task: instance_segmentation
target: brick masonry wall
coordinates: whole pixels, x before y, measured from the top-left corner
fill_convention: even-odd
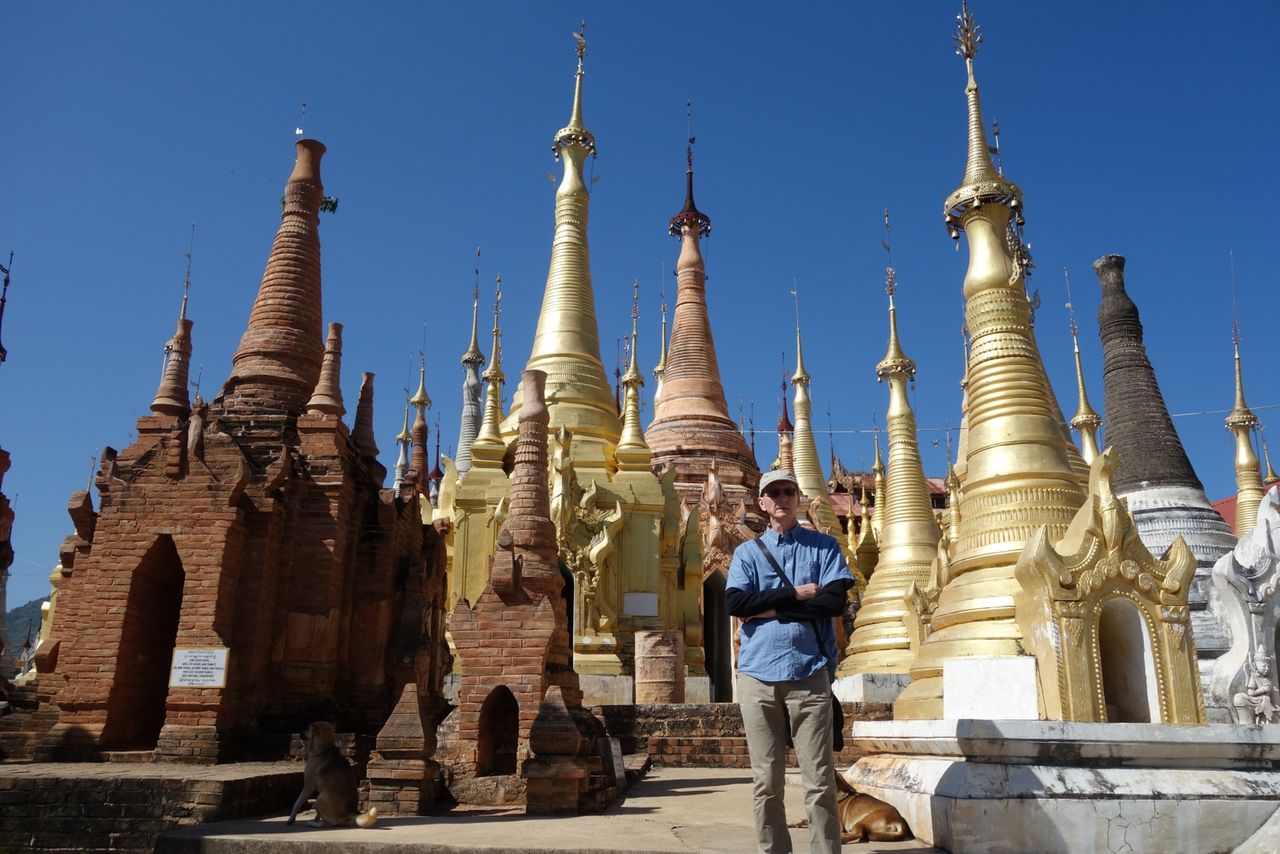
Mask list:
[[[620,740],[624,753],[647,753],[655,765],[674,767],[721,767],[748,768],[750,763],[740,711],[736,703],[715,704],[671,704],[598,706],[593,710],[605,723],[609,735]],[[844,703],[846,729],[854,720],[888,720],[892,718],[892,705],[879,703]],[[848,747],[836,754],[837,766],[847,767],[863,755],[845,739]],[[788,751],[788,766],[796,766],[794,751]]]
[[[233,771],[176,766],[167,770],[162,766],[76,765],[33,765],[0,767],[0,852],[35,851],[49,852],[94,851],[153,852],[158,835],[169,830],[217,820],[287,813],[302,786],[302,765],[294,763],[237,765]]]

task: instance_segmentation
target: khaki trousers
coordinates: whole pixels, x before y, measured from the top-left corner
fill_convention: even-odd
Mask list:
[[[785,708],[789,716],[791,732],[804,788],[812,854],[835,854],[841,848],[832,742],[831,693],[829,674],[824,669],[804,680],[770,683],[739,673],[737,677],[738,699],[745,727],[753,778],[753,808],[760,854],[788,854],[792,849],[783,800],[787,753]]]

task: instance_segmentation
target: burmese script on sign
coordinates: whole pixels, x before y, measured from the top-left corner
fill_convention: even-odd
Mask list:
[[[169,686],[174,687],[225,687],[226,668],[228,652],[228,648],[174,648]]]

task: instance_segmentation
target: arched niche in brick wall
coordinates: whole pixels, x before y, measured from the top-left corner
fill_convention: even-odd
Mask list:
[[[107,715],[100,746],[111,749],[153,749],[164,722],[170,669],[182,604],[185,572],[172,538],[168,535],[159,535],[130,575],[129,591],[122,620],[121,637],[115,664],[115,678],[108,698]]]

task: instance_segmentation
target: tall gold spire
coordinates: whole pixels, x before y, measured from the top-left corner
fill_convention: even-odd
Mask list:
[[[1021,240],[1022,195],[1018,186],[996,171],[988,150],[973,62],[982,36],[965,3],[958,18],[957,53],[965,59],[967,73],[968,149],[963,184],[944,201],[944,220],[953,238],[966,233],[970,253],[963,289],[971,349],[968,373],[968,434],[960,506],[960,537],[932,621],[933,631],[921,645],[911,671],[912,682],[896,700],[894,712],[896,718],[940,718],[942,713],[942,671],[945,660],[963,657],[1020,655],[1024,650],[1014,614],[1014,596],[1019,589],[1013,569],[1028,539],[1044,526],[1050,542],[1060,540],[1085,497],[1070,459],[1059,407],[1049,386],[1032,329],[1025,280],[1026,266],[1010,252],[1010,243]]]
[[[1078,325],[1076,320],[1070,288],[1068,270],[1064,265],[1063,271],[1068,295],[1067,306],[1069,313],[1078,391],[1078,405],[1077,410],[1070,423],[1080,436],[1080,450],[1083,461],[1090,466],[1100,453],[1096,434],[1103,420],[1088,402],[1078,341]]]
[[[660,309],[661,316],[660,331],[660,358],[652,371],[655,381],[653,400],[655,407],[663,391],[667,364],[667,305],[665,301],[665,293],[662,294]]]
[[[578,56],[573,107],[569,123],[555,134],[553,152],[564,161],[564,175],[556,193],[554,237],[548,278],[527,370],[541,370],[547,373],[546,390],[552,431],[564,426],[574,432],[574,461],[579,467],[610,468],[622,427],[601,358],[587,236],[589,194],[583,173],[585,158],[596,153],[595,138],[583,123],[583,59],[587,50],[583,31],[574,34]],[[522,396],[518,390],[503,429],[504,436],[514,437],[517,430],[517,416]]]
[[[473,466],[501,467],[506,448],[500,432],[500,424],[502,420],[502,386],[505,380],[501,364],[500,321],[502,293],[501,288],[502,280],[500,275],[496,277],[493,317],[491,359],[482,377],[487,384],[486,401],[480,429],[471,447],[472,451]]]
[[[642,429],[639,402],[639,391],[645,382],[638,367],[638,326],[639,284],[636,280],[633,284],[633,297],[631,343],[627,369],[622,378],[625,391],[623,410],[623,428],[616,452],[619,468],[624,471],[645,471],[649,469],[652,456]]]
[[[419,386],[412,397],[409,399],[409,403],[418,408],[424,410],[432,406],[432,402],[427,393],[425,386],[425,356],[420,353],[420,381]]]
[[[484,364],[484,355],[478,345],[478,307],[479,287],[477,283],[473,290],[473,313],[470,342],[468,347],[461,358],[461,362],[464,366]]]
[[[502,314],[502,278],[500,274],[494,285],[493,300],[493,356],[489,356],[489,366],[485,370],[483,378],[488,387],[485,392],[484,417],[480,421],[480,433],[476,433],[476,441],[471,443],[471,462],[473,466],[502,467],[502,458],[507,449],[499,429],[502,424],[502,385],[508,377],[502,373],[502,333],[499,329],[498,320]]]
[[[877,380],[889,382],[889,406],[885,417],[889,436],[889,467],[885,489],[886,505],[876,508],[882,520],[878,563],[862,599],[848,648],[851,657],[846,670],[852,673],[907,673],[912,663],[910,640],[904,618],[906,611],[904,596],[912,581],[923,587],[927,580],[931,562],[935,559],[940,532],[932,506],[919,452],[916,421],[907,396],[907,382],[914,380],[917,365],[903,352],[898,335],[894,297],[897,287],[896,275],[890,259],[885,269],[889,311],[889,341],[885,358],[876,366]],[[885,211],[886,252],[888,248],[889,214]]]
[[[798,289],[794,288],[791,293],[795,302],[796,322],[796,368],[791,380],[794,390],[794,406],[795,423],[792,439],[792,455],[795,474],[801,490],[810,503],[809,514],[824,532],[834,534],[840,531],[839,521],[827,496],[825,480],[812,429],[812,406],[808,391],[812,378],[804,366],[799,314]]]
[[[879,436],[880,432],[878,426],[874,429],[874,453],[872,470],[873,478],[874,511],[872,517],[872,526],[877,539],[882,535],[883,529],[884,510],[887,505],[885,467],[882,456]]]
[[[1265,462],[1266,473],[1264,479],[1264,487],[1269,488],[1280,481],[1280,476],[1274,470],[1270,456],[1269,448],[1264,436],[1262,440]]]
[[[1235,384],[1235,398],[1233,408],[1225,420],[1226,427],[1233,433],[1236,448],[1235,465],[1237,493],[1233,531],[1238,538],[1253,530],[1261,501],[1266,491],[1261,478],[1259,461],[1252,444],[1252,433],[1259,427],[1259,421],[1254,413],[1248,407],[1244,396],[1238,330],[1238,324],[1233,337]]]

